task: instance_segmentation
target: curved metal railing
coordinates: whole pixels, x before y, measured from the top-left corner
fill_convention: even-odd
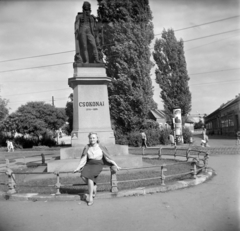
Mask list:
[[[138,179],[133,179],[121,181],[117,180],[117,172],[111,169],[111,178],[110,182],[97,183],[100,185],[105,185],[110,184],[111,188],[111,192],[118,193],[118,183],[123,183],[141,181],[153,180],[157,179],[161,179],[161,185],[164,186],[167,178],[173,177],[177,177],[191,174],[192,178],[196,178],[198,173],[201,171],[207,171],[208,165],[209,153],[202,150],[193,149],[187,148],[188,149],[181,148],[177,148],[176,146],[172,148],[164,147],[157,147],[142,149],[142,156],[145,157],[151,155],[158,156],[159,160],[164,156],[173,156],[175,160],[177,157],[186,158],[185,162],[180,162],[176,164],[167,164],[157,165],[142,167],[126,168],[122,168],[122,170],[129,170],[127,171],[135,170],[152,169],[156,168],[160,170],[160,175],[155,177],[144,178]],[[1,185],[7,185],[8,189],[7,194],[11,194],[16,193],[16,186],[32,187],[31,186],[22,184],[17,184],[15,174],[28,174],[26,175],[35,174],[56,174],[56,184],[52,185],[39,185],[36,187],[54,187],[57,189],[56,194],[57,195],[61,194],[60,187],[67,186],[82,186],[87,184],[64,184],[64,185],[60,183],[60,174],[72,173],[74,172],[22,172],[10,170],[9,161],[10,160],[6,159],[6,170],[0,173],[5,173],[8,178],[8,183],[0,182]],[[173,165],[178,165],[187,162],[191,162],[192,167],[190,171],[182,173],[175,174],[169,175],[165,175],[168,166]],[[42,153],[41,155],[42,159],[42,163],[45,163],[45,159]],[[103,171],[109,171],[109,169],[103,169]]]

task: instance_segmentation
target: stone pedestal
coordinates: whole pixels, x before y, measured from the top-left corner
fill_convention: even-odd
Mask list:
[[[104,144],[115,144],[115,139],[113,131],[111,126],[108,97],[107,85],[111,80],[106,74],[106,70],[103,64],[78,64],[74,63],[74,77],[68,79],[68,84],[74,90],[73,97],[73,121],[72,142],[72,146],[80,146],[85,145],[89,142],[88,137],[89,132],[95,132],[98,134],[100,142]]]

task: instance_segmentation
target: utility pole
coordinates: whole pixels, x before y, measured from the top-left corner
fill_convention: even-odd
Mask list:
[[[52,106],[54,106],[54,96],[52,96]]]

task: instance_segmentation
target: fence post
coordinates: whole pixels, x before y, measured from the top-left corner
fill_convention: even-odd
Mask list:
[[[144,156],[145,152],[144,150],[146,149],[143,147],[142,148],[142,156]]]
[[[45,156],[42,152],[41,156],[42,160],[42,164],[45,164]]]
[[[175,146],[174,159],[176,159],[177,150],[177,146],[175,144]]]
[[[159,161],[161,159],[162,153],[162,147],[160,147],[158,151]]]
[[[161,167],[161,185],[165,185],[165,182],[164,181],[166,177],[164,174],[165,171],[167,171],[166,166],[164,163]]]
[[[56,174],[57,178],[57,183],[55,185],[57,189],[56,195],[60,195],[61,194],[60,189],[61,185],[62,186],[60,182],[60,176],[59,172],[54,173]]]
[[[204,158],[204,170],[206,173],[208,166],[209,153],[206,153],[205,157]]]
[[[15,175],[14,175],[12,170],[9,167],[9,161],[10,160],[6,159],[6,173],[5,173],[8,177],[8,181],[7,186],[8,184],[8,189],[7,193],[9,194],[13,194],[16,193],[16,186]]]
[[[196,160],[193,160],[191,164],[193,167],[191,170],[192,170],[192,174],[194,179],[198,178],[196,177],[197,175],[197,169]]]
[[[189,157],[190,148],[188,148],[186,152],[186,161],[188,161]]]
[[[118,192],[118,190],[117,183],[118,185],[117,178],[117,173],[116,175],[117,171],[113,168],[110,168],[111,174],[111,192],[115,192],[114,193]]]
[[[9,169],[9,159],[5,159],[6,161],[6,169]]]

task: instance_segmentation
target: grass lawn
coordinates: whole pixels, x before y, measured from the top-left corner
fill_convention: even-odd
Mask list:
[[[54,147],[50,148],[42,147],[44,148],[39,148],[35,147],[37,148],[25,149],[17,149],[13,152],[6,152],[6,148],[0,148],[0,161],[5,161],[5,159],[13,160],[14,159],[20,158],[37,156],[41,157],[41,153],[45,154],[46,155],[59,155],[60,153],[60,148],[62,147]]]
[[[120,181],[118,184],[118,189],[120,190],[136,188],[140,187],[157,186],[161,184],[161,179],[154,179],[135,181],[125,182],[120,182],[122,181],[137,179],[141,179],[159,177],[160,175],[160,166],[159,168],[155,168],[140,170],[124,170],[117,174],[117,180]],[[17,189],[18,193],[32,193],[51,194],[56,193],[56,188],[54,187],[56,183],[56,178],[43,179],[39,179],[23,182],[27,175],[25,174],[16,174]],[[165,173],[166,176],[183,173],[189,172],[191,168],[190,162],[181,162],[174,160],[167,160],[151,159],[145,158],[142,160],[146,163],[154,165],[161,165],[165,163],[167,170]],[[87,190],[87,186],[77,184],[83,184],[83,181],[78,177],[61,177],[59,182],[63,185],[61,188],[61,193],[73,194],[77,194],[83,192]],[[110,174],[100,174],[98,178],[98,191],[102,192],[105,191],[110,191]],[[189,173],[189,175],[174,177],[170,177],[165,179],[165,184],[172,183],[175,181],[184,179],[188,179],[192,176]],[[0,191],[7,191],[7,186],[3,184],[7,183],[7,176],[4,174],[0,174]],[[23,168],[16,171],[31,172],[34,168]],[[50,186],[52,187],[45,187]]]

